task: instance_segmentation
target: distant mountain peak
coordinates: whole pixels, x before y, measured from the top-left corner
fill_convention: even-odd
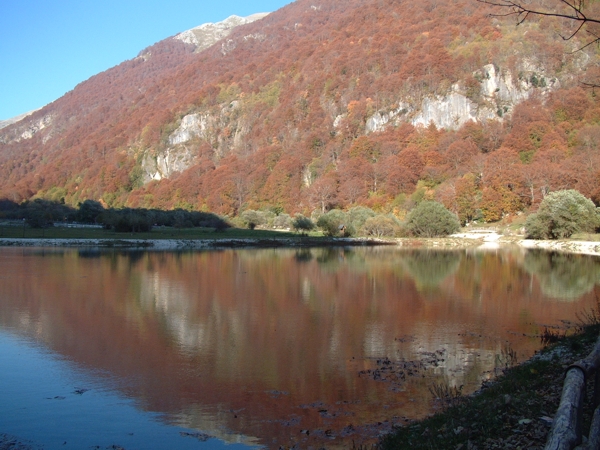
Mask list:
[[[234,14],[221,22],[213,23],[207,23],[181,33],[173,38],[188,44],[195,45],[197,53],[209,47],[218,41],[228,36],[234,28],[262,19],[270,13],[257,13],[246,17],[241,17]]]
[[[9,119],[0,121],[0,129],[1,129],[18,122],[25,118],[29,116],[40,109],[42,108],[38,108],[38,109],[25,113]]]

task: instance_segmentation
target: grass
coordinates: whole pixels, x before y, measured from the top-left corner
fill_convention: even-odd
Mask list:
[[[596,233],[597,234],[587,233],[575,233],[571,238],[571,240],[582,241],[600,242],[600,234]]]
[[[246,238],[259,239],[273,239],[278,238],[291,239],[300,239],[301,235],[291,232],[284,232],[265,230],[254,230],[235,228],[231,228],[221,232],[217,232],[212,228],[188,228],[156,227],[149,232],[139,233],[123,233],[97,228],[82,228],[50,227],[45,229],[14,226],[0,226],[0,238],[53,239],[132,239],[149,240],[172,239],[242,239]]]
[[[576,335],[560,337],[559,342],[544,351],[547,357],[534,359],[521,365],[509,368],[496,380],[483,387],[475,396],[463,397],[459,392],[447,389],[443,386],[435,386],[431,388],[441,400],[444,410],[426,419],[398,429],[393,433],[382,438],[378,445],[379,449],[449,449],[454,450],[506,448],[543,448],[550,428],[551,419],[556,411],[561,395],[565,366],[588,355],[598,338],[600,327],[597,322],[581,328]],[[584,427],[588,427],[592,412],[591,401],[589,397],[584,407]],[[588,389],[589,396],[594,389]]]
[[[291,246],[314,247],[339,246],[340,242],[318,232],[313,232],[306,234],[272,230],[232,228],[217,232],[214,228],[188,228],[156,227],[149,232],[134,233],[128,232],[117,232],[100,228],[82,228],[50,227],[44,229],[10,225],[0,225],[0,241],[7,238],[30,239],[78,239],[87,240],[104,239],[103,246],[126,246],[133,245],[127,240],[135,240],[135,246],[146,246],[143,241],[147,241],[148,247],[153,244],[149,241],[162,240],[191,241],[197,240],[214,241],[215,245],[236,247],[243,246],[262,247],[266,248]],[[354,245],[365,245],[364,241],[356,240]],[[235,240],[247,240],[241,244]],[[345,241],[343,245],[353,245]]]

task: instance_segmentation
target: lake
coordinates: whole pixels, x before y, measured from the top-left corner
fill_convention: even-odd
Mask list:
[[[315,249],[258,249],[166,252],[81,249],[1,248],[0,257],[0,432],[26,439],[46,449],[112,448],[116,445],[127,449],[292,447],[341,448],[374,441],[379,433],[431,413],[439,407],[432,394],[433,386],[449,386],[470,394],[513,362],[527,359],[541,348],[540,333],[581,317],[596,308],[600,268],[600,258],[519,249],[442,251],[363,247]]]

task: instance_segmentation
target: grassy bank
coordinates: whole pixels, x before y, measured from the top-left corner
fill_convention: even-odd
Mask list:
[[[443,410],[429,418],[398,429],[393,433],[381,439],[378,448],[383,449],[447,449],[451,450],[484,449],[542,449],[546,443],[547,435],[560,400],[565,369],[572,363],[588,355],[596,342],[600,331],[596,314],[591,314],[588,321],[593,324],[580,327],[574,335],[562,338],[526,363],[508,369],[497,380],[486,385],[476,394],[468,397],[461,396],[460,391],[442,386],[432,386],[432,392],[438,396],[439,405]],[[584,408],[585,426],[584,431],[588,429],[592,414],[591,399],[593,388],[588,388],[586,404]],[[546,335],[551,338],[556,336]]]
[[[73,227],[59,227],[37,228],[10,226],[0,226],[0,238],[51,239],[146,239],[150,240],[171,239],[199,239],[208,240],[212,239],[281,238],[301,238],[298,234],[291,232],[282,232],[266,230],[255,230],[232,228],[221,231],[216,231],[212,228],[187,228],[155,227],[151,231],[135,233],[127,232],[119,232],[97,228]]]
[[[395,245],[396,241],[371,238],[341,238],[326,236],[319,232],[301,233],[267,230],[231,228],[224,230],[216,230],[212,228],[187,228],[157,227],[147,232],[121,232],[89,227],[64,227],[34,228],[14,226],[0,226],[0,246],[63,246],[126,247],[164,249],[184,249],[219,247],[230,247],[234,248],[245,247],[271,248],[282,247],[311,247]]]

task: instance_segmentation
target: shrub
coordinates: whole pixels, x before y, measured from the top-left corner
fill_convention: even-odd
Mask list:
[[[600,215],[593,202],[575,190],[563,190],[549,193],[541,203],[537,213],[531,215],[527,220],[525,226],[527,237],[535,239],[562,239],[567,238],[578,232],[594,232],[600,225]]]
[[[293,221],[290,215],[285,213],[281,213],[273,219],[273,228],[278,229],[289,229],[293,228]]]
[[[53,225],[52,217],[49,213],[44,211],[40,209],[29,210],[25,219],[27,224],[32,228],[46,228]]]
[[[378,216],[371,217],[366,220],[362,228],[362,233],[368,236],[381,237],[392,237],[398,235],[401,228],[400,224],[395,217],[383,215],[376,215]]]
[[[93,200],[88,199],[78,205],[78,210],[76,214],[76,221],[84,223],[96,223],[97,219],[104,210],[104,209],[101,203]]]
[[[458,218],[440,203],[432,201],[423,201],[416,206],[408,215],[406,225],[408,229],[414,236],[423,237],[434,237],[445,236],[456,232],[460,230],[460,224]]]
[[[44,228],[52,225],[56,221],[62,220],[65,217],[70,214],[69,208],[57,202],[48,201],[44,199],[40,198],[24,203],[22,207],[23,216],[30,227],[35,228]]]
[[[193,223],[190,219],[189,214],[187,211],[180,209],[173,211],[173,221],[172,226],[180,229],[193,227]]]
[[[350,209],[346,214],[347,222],[346,226],[351,229],[353,235],[355,230],[362,230],[364,226],[368,219],[376,216],[376,213],[372,209],[365,207],[361,206],[357,206]]]
[[[308,218],[298,213],[293,221],[292,225],[296,232],[300,231],[305,232],[313,230],[315,228],[315,224]]]
[[[352,234],[352,231],[348,227],[346,214],[340,210],[334,209],[320,216],[317,222],[317,226],[322,229],[325,235],[330,236],[337,236],[342,233],[347,236]]]
[[[98,216],[98,221],[102,224],[105,229],[111,229],[117,232],[149,232],[152,228],[152,222],[151,217],[148,216],[144,210],[125,209],[123,210],[111,210],[105,211]]]
[[[242,219],[246,227],[253,230],[257,226],[262,224],[262,219],[257,211],[253,210],[245,210],[241,215],[241,219]]]

